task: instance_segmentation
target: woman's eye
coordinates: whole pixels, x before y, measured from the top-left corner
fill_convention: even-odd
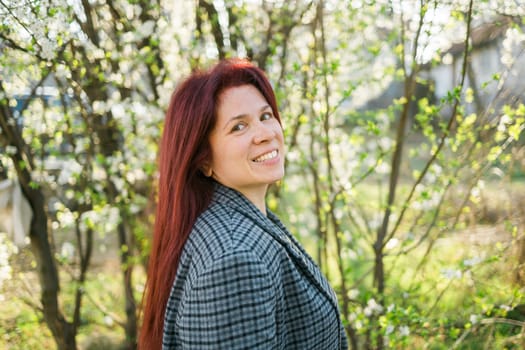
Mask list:
[[[245,124],[241,123],[237,123],[239,124],[235,124],[232,128],[231,131],[234,132],[243,130],[245,128]]]
[[[260,121],[268,120],[272,118],[272,114],[268,112],[264,113],[263,113],[260,118],[262,120]]]

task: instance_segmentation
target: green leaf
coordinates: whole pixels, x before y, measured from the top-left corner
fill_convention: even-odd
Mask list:
[[[39,189],[40,185],[37,182],[31,181],[30,180],[29,185],[30,187],[35,190],[38,189]]]

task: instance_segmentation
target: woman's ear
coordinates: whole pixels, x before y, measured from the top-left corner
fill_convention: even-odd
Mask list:
[[[211,166],[207,163],[206,163],[202,165],[200,169],[203,174],[207,177],[211,177],[213,173]]]

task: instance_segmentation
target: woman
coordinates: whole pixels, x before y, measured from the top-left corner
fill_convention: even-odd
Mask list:
[[[346,339],[340,318],[335,294],[315,264],[275,216],[265,207],[265,196],[268,186],[283,177],[285,155],[281,123],[273,90],[263,71],[244,60],[234,59],[220,62],[208,71],[194,73],[177,88],[167,113],[160,153],[159,196],[152,250],[150,257],[143,315],[143,323],[139,343],[141,349],[313,349],[318,350],[347,349]]]

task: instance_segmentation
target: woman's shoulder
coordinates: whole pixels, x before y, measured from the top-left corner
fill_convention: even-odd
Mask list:
[[[194,225],[187,242],[185,248],[186,253],[196,262],[205,265],[219,260],[225,256],[248,251],[252,251],[257,255],[257,251],[262,253],[266,250],[270,249],[277,243],[273,241],[269,235],[265,233],[265,228],[256,218],[234,207],[229,206],[222,203],[212,203],[198,218]]]
[[[194,225],[190,238],[194,238],[202,236],[219,244],[225,249],[230,249],[237,248],[245,242],[244,236],[248,234],[253,235],[258,235],[263,233],[263,227],[256,217],[252,216],[238,208],[227,205],[223,203],[212,203],[198,218]]]

